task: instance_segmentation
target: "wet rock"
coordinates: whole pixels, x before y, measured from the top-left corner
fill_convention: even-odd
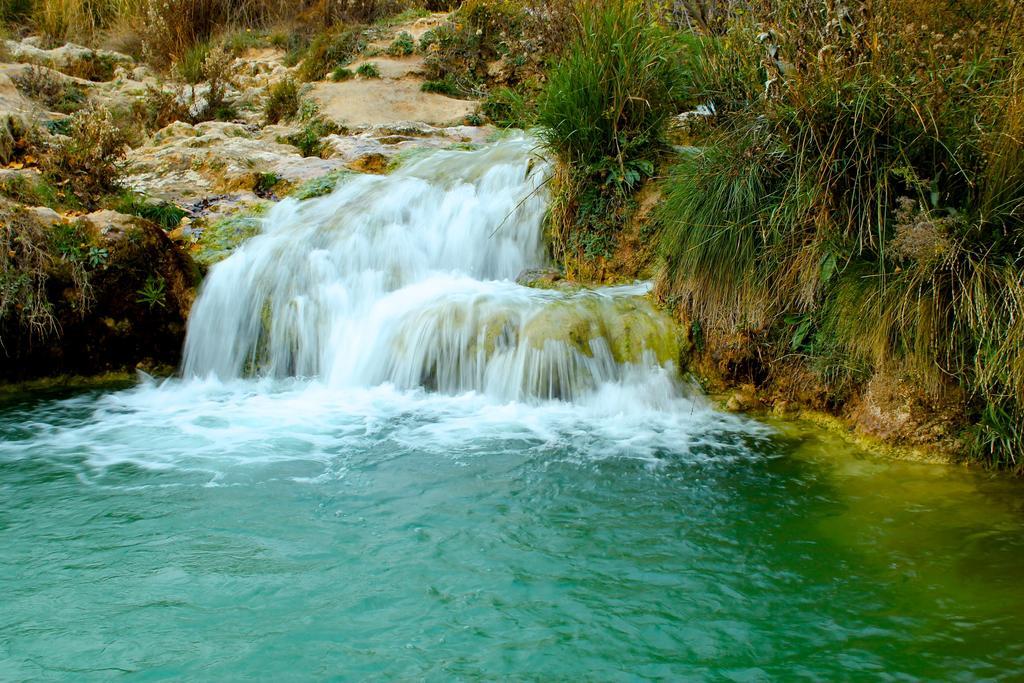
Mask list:
[[[761,404],[757,396],[755,387],[750,384],[745,384],[731,394],[725,405],[726,410],[733,412],[747,412],[761,407]]]

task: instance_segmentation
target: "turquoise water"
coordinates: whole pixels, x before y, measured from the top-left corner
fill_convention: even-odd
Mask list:
[[[62,399],[27,395],[0,407],[0,680],[188,679],[193,680],[538,680],[1019,679],[1024,673],[1024,541],[1020,485],[939,466],[890,463],[865,457],[839,442],[795,428],[772,428],[712,411],[698,401],[676,414],[607,414],[582,406],[502,404],[471,394],[451,398],[387,388],[339,393],[313,384],[238,382],[226,385],[210,382],[88,392]]]

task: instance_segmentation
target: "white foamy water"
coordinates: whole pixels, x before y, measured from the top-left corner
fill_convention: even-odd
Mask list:
[[[354,461],[424,453],[452,458],[537,452],[543,460],[627,457],[652,463],[757,457],[748,440],[766,435],[764,426],[712,410],[699,392],[678,377],[674,324],[646,301],[647,284],[568,292],[533,289],[515,284],[522,270],[545,265],[542,235],[547,167],[528,138],[517,138],[476,151],[437,152],[389,176],[358,176],[321,199],[279,202],[266,216],[263,232],[210,270],[191,315],[181,378],[111,393],[91,394],[8,413],[0,425],[0,459],[37,458],[69,464],[85,478],[123,464],[200,473],[200,481],[229,484],[237,466],[259,465],[298,480],[342,475]]]
[[[316,378],[328,386],[341,388],[370,387],[388,383],[402,389],[424,388],[449,395],[471,391],[507,400],[592,400],[594,396],[622,397],[607,385],[640,387],[627,400],[666,410],[677,393],[670,324],[641,299],[644,285],[571,294],[527,288],[514,283],[522,270],[545,265],[542,233],[548,165],[533,153],[534,141],[521,136],[479,150],[435,153],[388,176],[359,176],[326,197],[313,200],[280,202],[266,217],[264,231],[210,271],[190,318],[183,368],[184,378],[213,377],[226,380],[247,376]]]

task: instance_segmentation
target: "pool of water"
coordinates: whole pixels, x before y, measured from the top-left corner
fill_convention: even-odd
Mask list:
[[[140,680],[505,679],[549,680],[1018,679],[1024,674],[1024,493],[1018,483],[939,466],[887,462],[862,455],[838,440],[793,426],[771,427],[713,411],[696,398],[672,411],[603,412],[599,406],[503,403],[474,394],[442,396],[387,387],[339,392],[314,383],[241,380],[229,383],[193,381],[80,393],[69,397],[21,396],[0,406],[0,680],[101,680],[127,673]]]

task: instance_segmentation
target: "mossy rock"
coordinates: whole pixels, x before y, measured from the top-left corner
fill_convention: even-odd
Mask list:
[[[326,174],[317,178],[306,181],[293,190],[289,196],[301,201],[328,195],[336,189],[343,181],[356,175],[355,173],[343,170],[337,170]]]
[[[535,348],[541,350],[548,341],[561,342],[585,356],[592,357],[594,353],[594,342],[603,339],[616,363],[640,364],[644,362],[645,351],[652,353],[659,364],[678,362],[680,354],[680,336],[674,323],[666,314],[656,309],[645,297],[607,297],[590,293],[585,293],[551,303],[526,323],[523,332],[524,339]]]
[[[210,266],[226,258],[243,243],[260,233],[262,229],[262,215],[265,211],[265,206],[260,205],[253,207],[249,207],[245,212],[216,220],[203,227],[199,239],[194,248],[193,257],[197,262],[205,266]]]

